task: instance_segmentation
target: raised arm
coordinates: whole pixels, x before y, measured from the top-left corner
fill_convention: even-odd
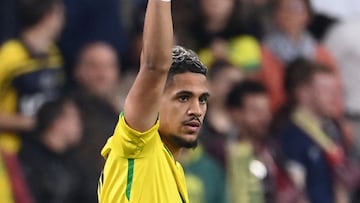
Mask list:
[[[171,11],[171,5],[170,1],[162,0],[148,0],[148,4],[145,18],[143,38],[143,48],[141,58],[140,70],[133,85],[130,90],[125,102],[124,111],[125,119],[128,125],[135,130],[143,132],[151,128],[155,123],[158,115],[161,99],[165,85],[168,71],[172,61],[173,29]]]

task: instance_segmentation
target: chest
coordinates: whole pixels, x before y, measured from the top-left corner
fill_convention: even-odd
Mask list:
[[[54,68],[42,67],[37,70],[33,71],[26,72],[18,75],[13,79],[12,84],[12,85],[16,90],[19,95],[29,95],[40,92],[44,92],[45,93],[50,92],[58,88],[62,85],[63,81],[63,74],[60,68]]]
[[[44,67],[37,70],[25,72],[16,76],[12,82],[12,86],[15,91],[17,96],[17,104],[18,111],[26,115],[33,115],[43,103],[59,96],[61,88],[63,84],[63,71],[59,68],[52,68]]]
[[[134,165],[134,186],[132,190],[133,197],[138,201],[134,202],[149,202],[166,203],[171,202],[178,203],[187,202],[186,184],[184,174],[182,169],[180,165],[176,163],[174,159],[165,152],[162,152],[150,158],[135,160]]]

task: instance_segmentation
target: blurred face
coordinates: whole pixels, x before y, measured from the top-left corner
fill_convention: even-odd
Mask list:
[[[266,94],[253,94],[245,96],[244,100],[243,107],[237,110],[238,119],[237,120],[237,125],[247,133],[251,136],[255,136],[258,138],[262,138],[267,135],[269,126],[271,119],[271,115],[268,98]]]
[[[275,13],[275,22],[280,30],[291,35],[298,35],[303,32],[304,32],[309,21],[310,16],[305,3],[304,0],[281,0],[281,3],[279,7]]]
[[[338,88],[337,81],[334,75],[325,73],[318,73],[316,74],[315,74],[312,82],[310,86],[308,91],[310,92],[312,104],[315,111],[319,113],[322,116],[329,116],[333,115],[335,109],[334,107],[338,104],[340,96],[340,91],[339,93]]]
[[[78,144],[80,141],[82,137],[82,123],[79,111],[74,103],[70,102],[68,102],[64,107],[62,114],[57,121],[57,126],[59,131],[61,131],[63,136],[64,142],[65,142],[67,147],[71,147]]]
[[[159,130],[163,140],[167,144],[177,149],[182,147],[189,148],[195,147],[197,144],[198,134],[206,112],[207,106],[207,101],[209,94],[208,86],[206,77],[204,75],[197,73],[192,73],[188,72],[174,75],[173,79],[168,83],[163,96],[160,111],[160,128]]]
[[[234,6],[235,2],[234,0],[201,0],[201,9],[204,15],[208,20],[221,19],[226,19],[230,17],[232,13],[232,10],[235,5]]]
[[[238,68],[230,66],[231,67],[225,67],[215,76],[211,82],[211,91],[213,96],[212,99],[216,99],[217,101],[224,102],[226,96],[231,88],[233,84],[242,80],[243,79],[243,75],[241,71]]]
[[[78,83],[90,92],[96,95],[101,97],[111,95],[116,88],[118,83],[119,77],[119,72],[118,61],[116,53],[111,47],[105,44],[98,43],[91,46],[84,50],[80,57],[79,62],[76,68],[75,73]]]

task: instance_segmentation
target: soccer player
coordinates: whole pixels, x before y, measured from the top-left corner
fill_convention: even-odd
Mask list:
[[[145,18],[141,64],[140,70],[126,99],[123,112],[120,117],[113,136],[108,141],[102,151],[102,155],[106,158],[104,170],[99,182],[98,194],[100,203],[110,203],[115,202],[128,203],[189,203],[183,170],[176,160],[182,147],[189,148],[196,147],[199,132],[207,107],[209,92],[206,76],[207,70],[192,51],[178,46],[172,50],[173,36],[171,13],[171,2],[167,0],[149,0]]]

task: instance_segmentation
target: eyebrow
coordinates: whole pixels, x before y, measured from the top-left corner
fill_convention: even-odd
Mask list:
[[[206,98],[210,97],[210,93],[206,92],[200,95],[202,96],[199,97],[206,97]]]
[[[176,96],[187,95],[192,95],[190,96],[194,95],[194,93],[190,91],[183,90],[183,91],[178,92],[177,91]],[[203,93],[199,96],[202,97],[210,97],[210,93],[208,92],[204,92],[206,93]]]

